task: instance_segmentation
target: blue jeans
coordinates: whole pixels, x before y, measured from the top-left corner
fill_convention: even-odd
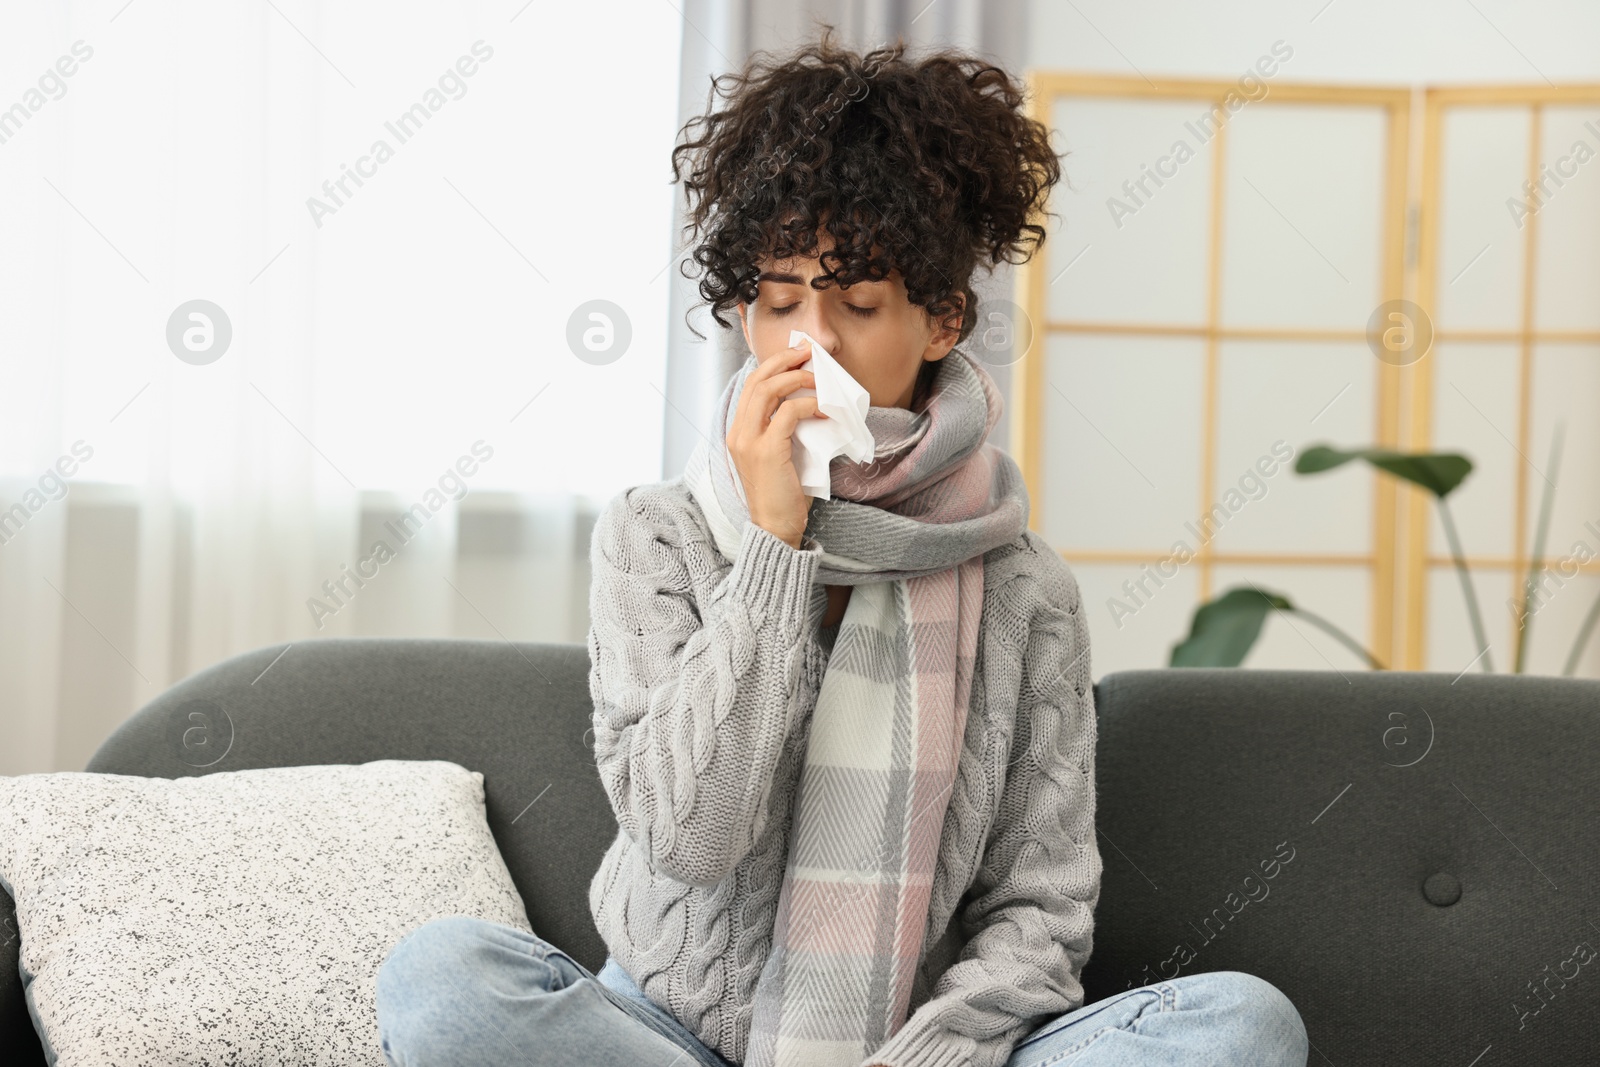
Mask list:
[[[543,939],[508,926],[460,915],[426,922],[400,939],[376,977],[378,1028],[384,1054],[392,1067],[523,1067],[540,1064],[642,1067],[734,1067],[697,1039],[668,1012],[650,1002],[613,959],[596,976]],[[1306,1067],[1309,1044],[1301,1017],[1286,996],[1265,980],[1235,970],[1192,974],[1119,993],[1053,1019],[1018,1042],[1005,1067],[1104,1067],[1133,1064],[1150,1067],[1248,1064],[1252,1067]]]

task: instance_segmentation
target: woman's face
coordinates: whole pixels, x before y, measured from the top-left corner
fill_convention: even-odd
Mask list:
[[[872,406],[909,408],[920,367],[926,362],[945,358],[957,340],[957,331],[938,329],[924,308],[910,303],[899,271],[894,271],[882,282],[863,281],[841,289],[836,283],[822,290],[812,289],[808,281],[822,273],[819,254],[832,246],[831,235],[819,234],[818,256],[775,261],[770,256],[759,265],[758,296],[754,304],[740,303],[738,309],[749,349],[762,362],[789,347],[789,331],[802,330],[816,340],[869,393]]]

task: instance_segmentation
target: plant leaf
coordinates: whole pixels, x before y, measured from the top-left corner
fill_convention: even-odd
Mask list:
[[[1356,459],[1364,460],[1379,469],[1424,488],[1441,499],[1455,490],[1473,469],[1472,461],[1459,453],[1403,453],[1377,448],[1344,450],[1318,445],[1306,448],[1296,460],[1295,471],[1304,474],[1317,473],[1336,468]]]
[[[1274,610],[1292,610],[1292,604],[1282,596],[1263,592],[1255,588],[1236,587],[1196,610],[1188,638],[1173,647],[1170,663],[1171,667],[1238,667],[1259,636],[1265,617]]]

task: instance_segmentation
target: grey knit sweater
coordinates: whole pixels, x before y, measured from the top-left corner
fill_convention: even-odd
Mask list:
[[[621,829],[590,886],[591,912],[612,954],[648,995],[732,1063],[744,1060],[754,987],[768,953],[786,855],[792,804],[815,701],[838,625],[823,626],[826,586],[814,581],[822,549],[809,535],[798,549],[747,521],[736,562],[723,558],[681,477],[626,489],[608,501],[593,532],[590,647],[595,759]],[[1027,1032],[1084,1003],[1080,974],[1089,957],[1102,866],[1095,833],[1095,724],[1086,626],[1075,579],[1066,562],[1035,533],[985,553],[983,611],[966,731],[952,799],[944,822],[921,964],[906,1024],[868,1061],[902,1067],[998,1066]]]

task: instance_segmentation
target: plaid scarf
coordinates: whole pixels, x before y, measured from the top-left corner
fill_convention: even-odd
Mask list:
[[[958,349],[936,364],[928,393],[910,409],[870,407],[867,420],[876,442],[874,458],[861,465],[839,456],[830,465],[832,499],[814,499],[806,532],[824,545],[816,581],[853,586],[809,723],[770,952],[755,989],[746,1067],[854,1067],[903,1026],[925,938],[931,883],[965,728],[983,597],[983,553],[1018,537],[1026,528],[1029,497],[1010,456],[985,440],[1001,414],[1001,396],[987,372]],[[747,515],[738,478],[723,442],[744,380],[758,364],[752,355],[724,390],[710,438],[697,447],[684,474],[725,557],[736,556]]]

